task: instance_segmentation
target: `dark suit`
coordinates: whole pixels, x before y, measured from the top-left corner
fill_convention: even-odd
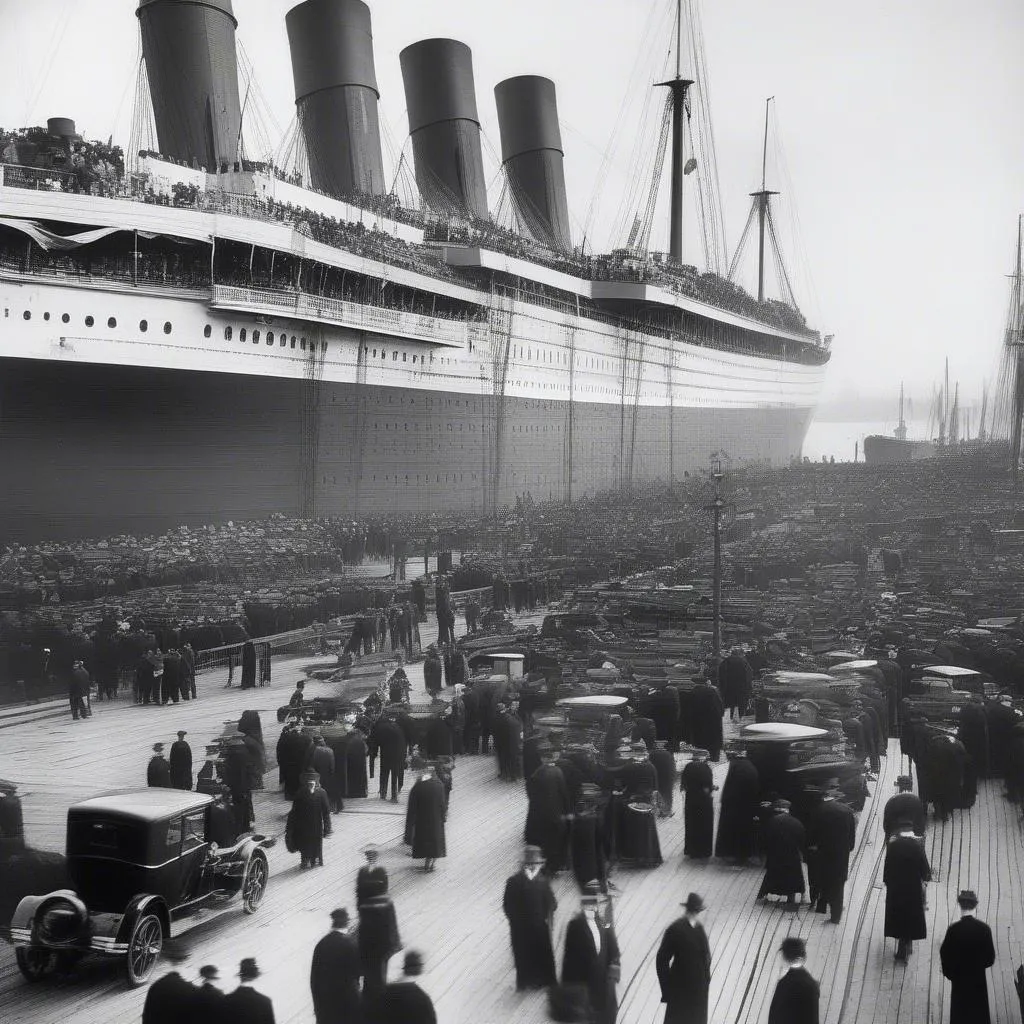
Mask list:
[[[360,990],[361,965],[356,937],[337,930],[333,930],[320,940],[314,948],[311,967],[310,983],[317,1024],[361,1024],[363,1017]]]
[[[547,877],[540,872],[531,880],[523,870],[507,879],[503,900],[503,910],[509,922],[512,949],[516,970],[516,989],[547,987],[555,983],[555,967],[551,936],[551,920],[557,904]]]
[[[708,995],[711,972],[711,955],[706,932],[700,924],[692,925],[686,917],[674,921],[666,931],[657,955],[656,964],[662,999],[666,1004],[665,1024],[708,1024]]]
[[[371,867],[367,864],[359,868],[357,875],[356,890],[356,900],[358,905],[372,898],[386,894],[389,886],[389,881],[386,869],[379,864]]]
[[[849,858],[856,842],[856,820],[852,810],[845,804],[837,800],[825,800],[814,810],[810,824],[810,845],[816,849],[815,872],[818,890],[816,912],[823,913],[830,908],[832,923],[839,923],[843,912],[845,883],[848,876]]]
[[[151,984],[148,989],[142,1015],[142,1024],[177,1024],[178,1021],[193,1018],[197,1008],[197,987],[183,979],[179,973],[172,971]]]
[[[241,985],[236,990],[224,997],[220,1019],[225,1024],[275,1024],[275,1020],[272,1003],[268,997],[245,985]]]
[[[366,1019],[368,1024],[436,1024],[436,1014],[431,999],[418,985],[411,981],[404,981],[387,985],[381,994],[368,1002]]]
[[[803,893],[805,888],[802,864],[802,854],[805,847],[805,831],[803,825],[789,813],[779,813],[770,819],[764,827],[764,840],[766,859],[766,872],[761,894],[785,895],[792,901],[797,893]]]
[[[611,967],[616,968],[616,975],[620,964],[619,948],[613,929],[603,924],[599,925],[601,940],[599,948],[595,948],[593,936],[585,916],[581,913],[574,916],[567,925],[561,980],[563,985],[584,985],[588,990],[596,1024],[615,1024],[617,1013],[616,981],[612,976]]]
[[[773,996],[769,1011],[768,1024],[819,1024],[819,984],[803,967],[793,967],[778,981]]]
[[[994,965],[995,954],[991,930],[987,925],[972,916],[966,916],[949,926],[940,948],[942,974],[952,982],[949,1024],[989,1024],[990,1018],[987,986],[985,971]]]

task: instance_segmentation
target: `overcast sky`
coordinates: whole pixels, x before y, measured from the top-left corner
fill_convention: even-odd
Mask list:
[[[714,0],[702,12],[728,246],[735,248],[748,213],[748,193],[759,184],[764,99],[776,97],[767,186],[784,190],[777,213],[798,300],[813,326],[836,335],[826,395],[896,394],[902,377],[916,394],[928,394],[946,356],[963,395],[980,398],[981,381],[993,375],[1002,340],[1018,213],[1024,210],[1024,5],[1018,0],[861,0],[856,5],[826,0]],[[370,0],[383,120],[397,149],[406,142],[407,126],[398,52],[416,39],[451,35],[472,47],[488,180],[495,182],[498,136],[492,86],[509,75],[533,73],[557,82],[570,209],[578,242],[584,222],[593,247],[606,250],[625,241],[613,235],[623,196],[635,193],[634,139],[646,96],[665,65],[669,0]],[[44,123],[47,116],[72,116],[84,136],[129,142],[139,36],[132,0],[0,0],[7,74],[0,96],[0,126]],[[271,113],[266,130],[285,132],[294,114],[294,96],[284,16],[293,4],[284,0],[234,0],[239,36]],[[702,263],[688,214],[688,262]],[[666,249],[667,232],[658,226],[651,246]],[[620,108],[627,115],[613,133]],[[799,245],[788,228],[799,225]]]

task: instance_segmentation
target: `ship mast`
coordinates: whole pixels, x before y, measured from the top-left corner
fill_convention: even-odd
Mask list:
[[[1014,492],[1016,496],[1019,483],[1019,469],[1021,446],[1022,418],[1024,411],[1024,340],[1022,308],[1022,248],[1024,244],[1024,214],[1018,217],[1018,234],[1015,271],[1011,291],[1011,299],[1005,344],[1012,349],[1012,371],[1010,460]]]
[[[780,193],[766,189],[766,164],[769,106],[774,97],[767,97],[765,105],[765,117],[762,162],[762,180],[760,190],[750,195],[757,200],[759,237],[758,260],[758,302],[764,302],[765,234],[766,221],[768,217],[769,197]]]
[[[904,385],[901,380],[899,412],[899,424],[895,433],[895,439],[902,441],[906,441],[907,429],[904,417]]]
[[[681,51],[682,29],[682,0],[677,0],[676,29],[676,73],[673,79],[657,84],[670,89],[672,109],[671,119],[672,129],[670,222],[670,260],[677,264],[682,264],[683,239],[684,134],[684,116],[686,105],[687,91],[694,81],[682,77]]]

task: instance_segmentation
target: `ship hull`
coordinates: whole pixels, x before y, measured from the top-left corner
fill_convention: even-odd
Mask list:
[[[0,509],[3,542],[110,535],[122,532],[150,534],[173,527],[255,518],[272,513],[358,516],[484,510],[492,493],[495,505],[513,504],[517,495],[531,494],[535,500],[567,498],[623,485],[631,440],[633,448],[632,482],[635,487],[707,467],[714,452],[726,455],[735,462],[785,463],[799,453],[812,410],[788,408],[740,409],[637,409],[636,428],[618,406],[574,402],[572,460],[566,452],[567,404],[505,397],[503,458],[497,482],[493,462],[495,400],[436,391],[430,403],[410,389],[322,382],[311,400],[309,384],[300,381],[181,370],[8,359],[0,363],[0,469],[5,483]]]
[[[903,440],[883,435],[871,435],[864,438],[864,452],[866,465],[883,465],[904,463],[932,458],[938,454],[937,446],[933,442],[921,440]]]

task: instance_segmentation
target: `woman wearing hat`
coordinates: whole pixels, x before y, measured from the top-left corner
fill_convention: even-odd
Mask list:
[[[163,755],[164,743],[155,743],[152,748],[154,753],[147,766],[147,786],[157,788],[171,788],[170,766]]]
[[[712,793],[715,788],[711,769],[707,762],[708,750],[696,749],[693,753],[692,759],[684,768],[681,774],[680,784],[684,797],[684,825],[685,831],[684,854],[689,857],[701,859],[712,856],[713,840],[713,810]]]

